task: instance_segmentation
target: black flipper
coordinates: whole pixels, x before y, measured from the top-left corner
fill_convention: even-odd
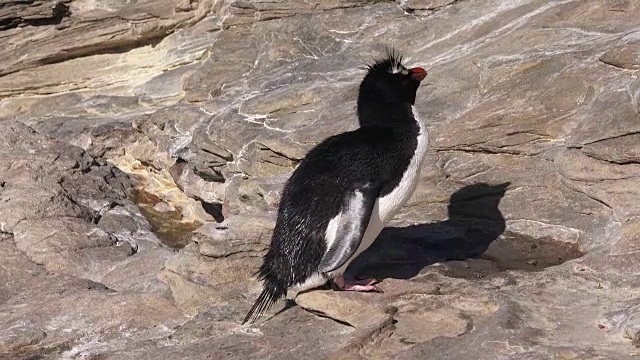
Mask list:
[[[337,227],[334,240],[329,245],[326,252],[319,265],[319,272],[324,273],[328,273],[341,267],[357,250],[361,242],[370,220],[379,192],[379,187],[368,183],[357,187],[346,195],[344,199],[340,218],[337,223]]]

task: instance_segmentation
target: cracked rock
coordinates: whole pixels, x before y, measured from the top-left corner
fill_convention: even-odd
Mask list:
[[[0,358],[19,359],[97,358],[104,359],[388,359],[445,358],[458,359],[637,358],[640,256],[638,251],[640,207],[638,43],[640,4],[636,1],[459,1],[441,0],[375,1],[90,1],[40,1],[7,3],[0,12],[0,70],[0,322]],[[392,45],[405,54],[407,66],[422,66],[429,72],[414,105],[429,129],[430,149],[414,196],[372,246],[351,264],[346,275],[379,279],[383,294],[357,294],[320,289],[301,294],[298,304],[280,300],[258,324],[239,325],[263,287],[254,275],[268,246],[283,185],[302,157],[325,137],[357,128],[356,100],[363,67],[384,53],[384,45]]]

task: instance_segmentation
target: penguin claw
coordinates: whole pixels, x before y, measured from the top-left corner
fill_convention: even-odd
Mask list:
[[[373,278],[358,280],[354,280],[349,282],[345,281],[343,277],[341,276],[334,280],[335,285],[341,290],[346,291],[369,292],[376,292],[380,293],[384,292],[377,286],[373,285],[379,282],[378,280]]]
[[[374,285],[359,285],[345,284],[345,287],[342,289],[346,291],[367,292],[375,292],[382,293],[382,290],[378,287]]]
[[[351,284],[358,285],[373,285],[379,282],[380,281],[374,278],[358,278],[353,281],[349,283]]]

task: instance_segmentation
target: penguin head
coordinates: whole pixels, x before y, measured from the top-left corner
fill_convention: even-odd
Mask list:
[[[360,86],[359,102],[364,104],[383,103],[400,103],[413,105],[415,103],[416,93],[421,81],[426,77],[427,73],[422,67],[407,68],[402,64],[403,56],[393,49],[388,49],[386,57],[378,60],[367,67],[367,72]]]

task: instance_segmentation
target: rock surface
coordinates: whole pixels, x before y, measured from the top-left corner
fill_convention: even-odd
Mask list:
[[[625,0],[419,1],[230,1],[214,0],[166,1],[5,1],[0,12],[0,130],[0,344],[0,359],[388,359],[446,358],[451,359],[625,359],[640,356],[640,146],[640,3]],[[268,245],[282,184],[306,152],[325,137],[355,128],[355,102],[363,65],[382,54],[386,44],[405,52],[408,64],[425,67],[430,73],[415,103],[430,129],[431,148],[416,194],[376,242],[348,270],[353,274],[381,278],[382,294],[351,294],[319,289],[278,304],[265,319],[249,327],[238,325],[261,288],[253,276]]]

